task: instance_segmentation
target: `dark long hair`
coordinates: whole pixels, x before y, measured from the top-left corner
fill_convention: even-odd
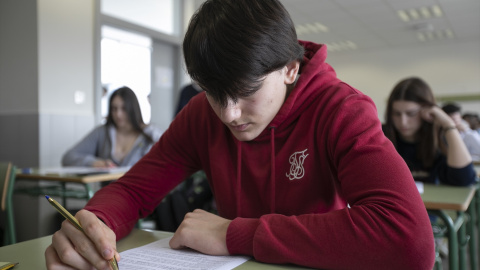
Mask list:
[[[192,17],[183,42],[183,51],[187,70],[192,79],[217,102],[225,107],[231,98],[234,102],[240,97],[245,97],[253,94],[260,88],[265,76],[274,71],[279,70],[287,64],[294,60],[303,61],[304,48],[299,44],[293,22],[283,5],[277,0],[207,0]]]
[[[392,118],[393,114],[393,103],[396,101],[409,101],[417,103],[424,107],[436,106],[436,102],[432,90],[426,82],[419,78],[415,77],[412,77],[401,80],[393,89],[388,99],[387,107],[385,117],[386,123],[385,121],[384,130],[385,134],[397,148],[398,131],[395,129]],[[418,139],[417,152],[417,157],[427,169],[432,166],[438,149],[438,140],[434,130],[433,124],[422,119],[422,124],[415,137]]]
[[[126,113],[127,113],[129,121],[135,131],[145,136],[149,142],[153,142],[153,139],[143,131],[145,124],[143,120],[138,100],[133,90],[128,87],[124,86],[115,90],[111,95],[109,99],[109,104],[107,120],[105,124],[107,126],[113,125],[116,129],[117,128],[116,124],[113,119],[112,112],[112,102],[115,97],[118,96],[123,100]]]

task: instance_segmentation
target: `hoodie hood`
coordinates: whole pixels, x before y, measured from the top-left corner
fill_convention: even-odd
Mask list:
[[[303,41],[298,41],[305,49],[303,60],[300,66],[299,74],[294,87],[284,103],[275,117],[268,126],[254,141],[258,141],[269,140],[271,136],[271,128],[279,129],[283,126],[287,126],[297,118],[304,110],[304,108],[312,104],[316,96],[320,95],[323,91],[317,91],[326,83],[332,84],[332,81],[338,81],[336,74],[332,67],[325,62],[327,55],[327,49],[326,45]],[[320,76],[322,78],[316,78]]]
[[[281,133],[283,127],[287,127],[298,118],[303,111],[315,101],[317,96],[324,92],[320,89],[326,89],[325,85],[327,82],[331,84],[338,81],[333,68],[325,62],[327,55],[327,46],[310,42],[298,41],[305,49],[304,57],[300,67],[299,74],[294,87],[277,114],[268,126],[258,137],[253,140],[255,142],[270,142],[270,174],[269,178],[270,192],[270,196],[266,198],[269,202],[270,213],[276,213],[276,163],[275,159],[276,155],[275,139],[277,135],[276,133]],[[236,209],[237,216],[242,216],[242,147],[243,143],[235,139],[237,148],[236,180]]]

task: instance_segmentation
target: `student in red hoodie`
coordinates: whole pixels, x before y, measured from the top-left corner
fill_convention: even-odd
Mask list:
[[[46,261],[49,268],[63,264],[78,268],[107,268],[107,260],[117,254],[115,241],[127,235],[138,220],[152,212],[166,194],[192,173],[201,169],[206,173],[216,200],[219,216],[198,209],[187,215],[169,243],[175,249],[188,247],[203,253],[215,255],[249,255],[262,262],[282,264],[289,263],[324,269],[431,269],[435,260],[433,235],[427,213],[408,168],[391,143],[383,134],[374,103],[370,98],[337,78],[335,72],[326,62],[327,48],[323,45],[297,40],[294,26],[286,10],[278,0],[207,0],[191,19],[183,44],[184,56],[188,73],[205,91],[195,96],[176,117],[156,145],[122,178],[99,191],[76,216],[86,229],[86,237],[67,222],[54,236],[52,244],[46,251]]]

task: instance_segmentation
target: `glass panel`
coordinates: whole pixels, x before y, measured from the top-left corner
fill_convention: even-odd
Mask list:
[[[127,86],[133,90],[136,94],[140,105],[144,122],[148,124],[151,118],[151,109],[148,97],[151,91],[151,39],[148,37],[106,26],[102,26],[101,56],[101,79],[106,91],[102,98],[102,103],[101,107],[102,117],[106,117],[108,112],[108,102],[109,94],[114,90],[122,86]]]
[[[174,20],[180,18],[180,17],[175,6],[174,0],[137,0],[133,1],[129,0],[101,0],[101,12],[106,15],[114,17],[158,31],[171,35],[178,35],[175,30],[175,25]]]

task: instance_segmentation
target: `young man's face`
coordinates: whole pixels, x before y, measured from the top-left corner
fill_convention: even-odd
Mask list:
[[[299,64],[295,61],[278,71],[274,71],[266,76],[260,89],[251,96],[238,99],[237,104],[229,99],[227,107],[223,107],[211,99],[207,94],[207,98],[213,110],[220,119],[229,129],[236,138],[241,141],[249,141],[254,139],[264,130],[277,114],[286,99],[287,93],[287,89],[286,85],[293,83],[298,72]]]

